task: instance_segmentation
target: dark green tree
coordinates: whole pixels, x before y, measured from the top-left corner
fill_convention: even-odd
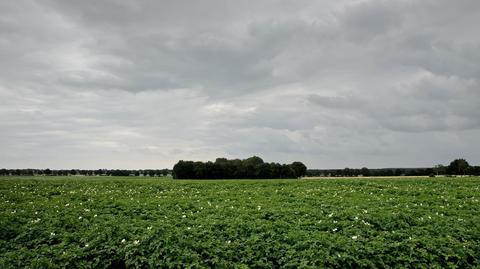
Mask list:
[[[465,174],[470,166],[468,162],[464,159],[455,159],[455,160],[451,162],[447,168],[447,172],[448,174],[457,175],[465,175]]]
[[[244,162],[246,165],[250,165],[255,167],[260,165],[264,163],[264,162],[261,158],[257,156],[253,156],[253,157],[248,158],[244,160]]]
[[[442,175],[446,174],[446,172],[447,168],[443,165],[441,164],[437,164],[439,165],[435,165],[435,167],[433,169],[434,174],[437,175]]]
[[[362,167],[360,171],[361,175],[366,177],[370,176],[370,170],[366,167]]]
[[[195,178],[195,174],[194,169],[195,165],[193,161],[186,161],[180,160],[173,168],[173,174],[174,178],[181,179]]]
[[[306,174],[306,167],[300,162],[295,162],[290,165],[274,163],[264,163],[262,159],[256,156],[254,156],[244,160],[235,159],[233,160],[229,160],[225,158],[217,158],[215,162],[206,162],[180,161],[174,165],[172,174],[174,178],[179,179],[232,179],[236,178],[241,179],[252,178],[295,178]]]
[[[307,168],[302,162],[296,161],[290,165],[291,167],[294,171],[297,178],[302,177],[306,175]]]

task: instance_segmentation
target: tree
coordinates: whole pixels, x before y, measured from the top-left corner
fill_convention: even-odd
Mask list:
[[[480,174],[480,166],[474,166],[473,169],[474,175],[475,175],[479,176]]]
[[[433,169],[434,174],[438,176],[438,175],[442,175],[446,174],[446,167],[444,165],[440,164],[436,165],[435,165]]]
[[[195,178],[199,178],[202,179],[206,178],[207,171],[206,166],[204,163],[200,162],[195,162],[194,165],[194,172]]]
[[[257,178],[261,178],[265,179],[272,178],[272,173],[270,165],[268,163],[264,163],[259,166],[259,168]]]
[[[298,177],[302,177],[306,175],[307,168],[302,162],[296,161],[290,165],[294,171],[295,173],[295,175],[298,179]]]
[[[215,162],[210,161],[206,162],[180,161],[174,165],[172,174],[174,178],[179,179],[212,179],[257,178],[294,178],[306,175],[306,166],[300,162],[295,162],[289,165],[283,165],[276,163],[264,163],[260,157],[254,156],[243,160],[237,159],[229,160],[225,158],[217,158]]]
[[[455,160],[451,162],[447,168],[447,170],[448,174],[461,175],[465,175],[465,174],[467,170],[470,166],[468,162],[464,159],[455,159]]]
[[[469,166],[466,170],[466,174],[469,175],[475,175],[476,170],[474,166]]]
[[[289,165],[284,164],[282,165],[281,166],[281,173],[280,178],[295,178],[296,176],[295,172],[291,166]]]
[[[370,176],[370,171],[367,167],[363,167],[362,169],[361,167],[361,174],[362,176],[366,176],[366,177]]]
[[[182,179],[195,178],[195,176],[194,169],[195,165],[193,161],[186,161],[180,160],[173,168],[173,177],[175,178]]]
[[[384,176],[393,176],[395,175],[395,171],[392,169],[385,169],[384,174]]]
[[[255,167],[260,165],[264,163],[264,162],[261,158],[257,156],[253,156],[253,157],[248,158],[244,160],[244,162],[246,165],[250,165]]]

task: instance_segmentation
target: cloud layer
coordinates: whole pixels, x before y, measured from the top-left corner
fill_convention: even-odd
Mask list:
[[[20,0],[0,2],[0,167],[74,168],[168,168],[179,159],[207,160],[222,156],[237,158],[259,155],[267,161],[289,162],[299,159],[312,168],[356,167],[429,166],[462,157],[476,164],[480,163],[480,40],[476,27],[480,24],[480,2],[475,0],[398,1],[374,0],[350,1],[262,1],[258,3],[237,1],[34,1]]]

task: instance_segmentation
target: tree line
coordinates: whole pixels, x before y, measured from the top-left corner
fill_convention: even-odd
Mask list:
[[[298,178],[306,175],[307,167],[302,163],[297,161],[290,164],[268,163],[264,162],[259,156],[254,156],[246,159],[234,159],[230,160],[225,158],[217,158],[215,162],[185,161],[181,160],[174,165],[172,174],[174,179],[262,179],[285,178]]]
[[[71,169],[67,169],[53,170],[46,168],[48,169],[0,169],[0,176],[142,176],[159,177],[164,176],[171,175],[172,170],[168,169],[143,169],[137,170],[115,169],[101,169],[93,170]]]
[[[306,173],[307,176],[318,177],[326,176],[331,177],[345,177],[368,176],[426,176],[449,175],[480,175],[480,166],[472,166],[464,159],[456,159],[446,166],[440,164],[430,168],[387,168],[371,169],[364,167],[360,169],[351,168],[337,169],[308,169]]]
[[[159,177],[172,175],[176,178],[197,178],[205,179],[210,178],[214,179],[225,178],[294,178],[304,176],[320,177],[324,176],[335,177],[378,176],[425,176],[448,175],[476,175],[480,176],[480,166],[472,166],[464,159],[455,159],[448,165],[439,164],[429,168],[388,168],[370,169],[366,167],[358,169],[354,168],[334,169],[307,169],[303,163],[299,162],[295,162],[289,165],[274,163],[264,163],[261,158],[255,156],[244,160],[228,160],[224,158],[219,158],[214,162],[206,162],[180,161],[175,165],[174,170],[168,169],[141,169],[137,170],[115,169],[98,169],[94,170],[68,169],[53,170],[49,169],[0,169],[0,176],[142,176]]]
[[[427,176],[434,172],[432,168],[387,168],[371,169],[364,167],[360,169],[355,168],[333,169],[311,169],[307,170],[307,176],[316,177],[323,177],[321,176],[330,177],[351,177],[364,176],[369,177],[392,176]]]

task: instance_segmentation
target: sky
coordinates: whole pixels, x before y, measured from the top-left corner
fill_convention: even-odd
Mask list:
[[[0,168],[123,168],[127,169],[172,167],[178,160],[214,160],[218,157],[241,158],[257,155],[269,162],[288,163],[301,160],[310,168],[333,168],[428,167],[438,164],[447,164],[455,158],[464,158],[472,164],[480,165],[480,1],[476,0],[348,0],[280,0],[244,1],[232,0],[204,1],[57,0],[0,1]]]

